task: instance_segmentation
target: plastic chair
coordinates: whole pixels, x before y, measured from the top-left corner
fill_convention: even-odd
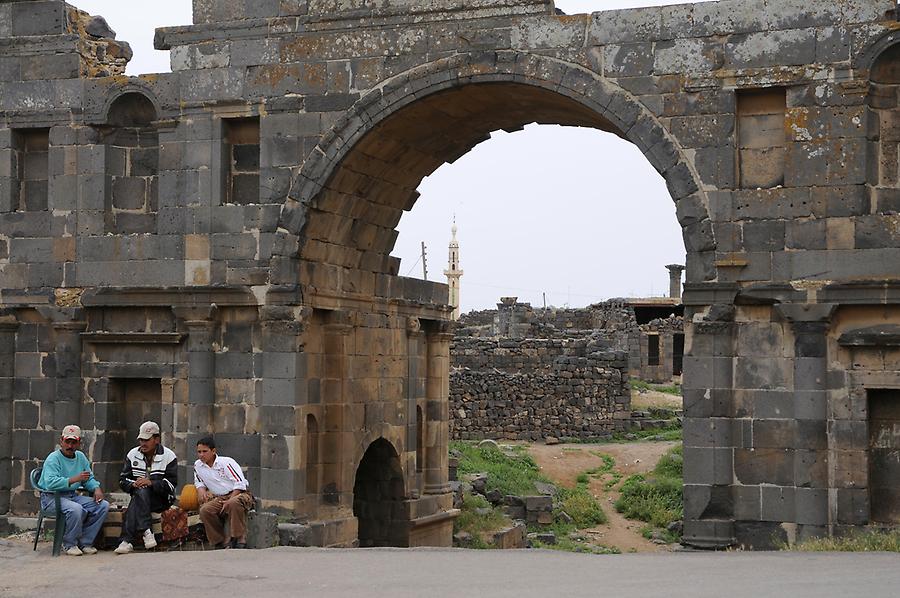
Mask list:
[[[66,518],[61,509],[61,501],[59,492],[53,492],[55,510],[51,511],[40,508],[38,512],[38,521],[36,530],[33,550],[36,551],[38,542],[45,517],[55,519],[55,528],[52,554],[55,556],[60,556],[66,525]],[[30,472],[30,481],[34,490],[40,492],[44,492],[39,485],[42,467],[37,467]]]

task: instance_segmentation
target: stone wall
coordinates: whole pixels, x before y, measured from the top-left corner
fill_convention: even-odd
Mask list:
[[[625,429],[630,412],[630,398],[626,372],[627,362],[624,352],[600,352],[591,350],[589,341],[583,339],[568,341],[556,339],[497,340],[456,338],[450,352],[454,366],[450,375],[450,421],[451,437],[457,439],[499,438],[525,440],[537,440],[548,437],[595,438]]]

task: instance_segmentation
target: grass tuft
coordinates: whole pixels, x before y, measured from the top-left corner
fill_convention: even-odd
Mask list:
[[[461,453],[458,472],[460,476],[473,473],[488,473],[487,490],[497,490],[506,495],[526,496],[535,494],[534,482],[552,483],[549,479],[541,474],[538,466],[523,446],[514,446],[505,452],[490,444],[479,447],[473,444],[464,442],[450,442],[450,448]]]
[[[882,531],[860,532],[841,537],[821,538],[808,540],[789,546],[782,546],[783,550],[806,552],[823,552],[827,551],[850,552],[900,552],[900,530],[880,532]]]
[[[652,476],[633,475],[626,479],[620,489],[620,497],[613,506],[628,519],[635,519],[649,523],[655,527],[664,529],[672,522],[683,518],[683,481],[682,477],[683,449],[679,446],[673,448],[662,457],[655,468]]]

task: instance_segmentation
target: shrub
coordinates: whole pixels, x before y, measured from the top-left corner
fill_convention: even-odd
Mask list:
[[[683,518],[683,482],[682,475],[683,449],[679,446],[672,449],[661,458],[654,470],[654,475],[648,478],[642,475],[634,475],[627,478],[620,488],[620,497],[613,506],[627,518],[648,522],[654,526],[664,528],[672,522]]]

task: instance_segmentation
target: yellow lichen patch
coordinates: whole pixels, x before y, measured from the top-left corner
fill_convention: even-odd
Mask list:
[[[81,307],[81,300],[84,290],[81,288],[57,288],[55,291],[55,304],[60,307]]]

